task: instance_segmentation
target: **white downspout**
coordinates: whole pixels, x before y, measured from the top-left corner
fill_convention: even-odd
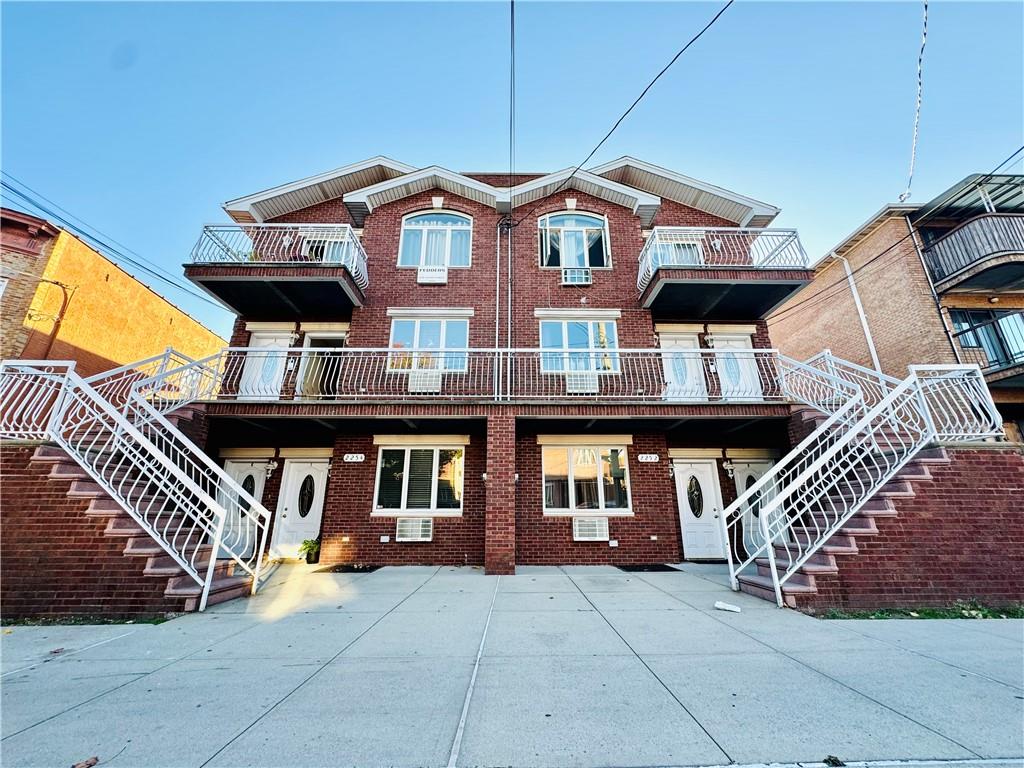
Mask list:
[[[837,254],[834,251],[830,253],[830,257],[842,262],[851,294],[854,301],[863,333],[865,337],[874,368],[879,374],[883,373],[868,323],[850,265],[846,258]]]

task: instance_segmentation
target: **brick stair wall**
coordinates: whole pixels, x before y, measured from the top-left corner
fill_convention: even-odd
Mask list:
[[[0,609],[4,618],[69,616],[140,617],[196,610],[201,589],[107,494],[100,489],[76,463],[55,445],[38,442],[3,441],[0,445],[0,506],[4,513],[0,530]],[[219,563],[209,604],[248,594],[249,577],[233,576],[232,563]],[[195,407],[171,414],[168,418],[193,439],[205,437],[205,414]]]
[[[889,482],[782,587],[785,605],[813,614],[831,610],[853,611],[950,605],[954,601],[974,599],[993,606],[1018,604],[1024,601],[1024,445],[1008,443],[986,443],[967,446],[948,446],[925,449]],[[757,571],[740,577],[742,591],[774,601],[767,556],[756,563]],[[798,409],[789,428],[792,438],[801,439],[825,419],[819,414]]]

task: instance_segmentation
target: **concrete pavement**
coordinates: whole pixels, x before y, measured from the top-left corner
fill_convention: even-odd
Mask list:
[[[1024,622],[1011,620],[821,621],[728,590],[722,567],[685,565],[682,572],[629,574],[610,567],[520,568],[516,577],[490,577],[473,568],[390,567],[368,574],[321,574],[303,566],[282,566],[259,595],[157,625],[15,627],[1,636],[2,761],[5,766],[68,766],[92,756],[117,766],[665,766],[815,762],[833,754],[847,761],[956,761],[965,765],[1020,765],[1024,750]],[[739,615],[713,609],[719,598],[742,606]]]

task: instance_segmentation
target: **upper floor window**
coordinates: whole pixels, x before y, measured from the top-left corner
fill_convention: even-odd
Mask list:
[[[471,260],[472,218],[460,214],[437,211],[410,215],[403,220],[398,265],[402,267],[442,266],[447,267],[470,267]]]
[[[393,350],[407,350],[390,352],[388,366],[390,371],[402,371],[428,369],[447,371],[465,371],[467,367],[468,319],[457,317],[426,317],[395,318],[392,322],[389,347]]]
[[[542,267],[559,268],[604,268],[610,266],[610,251],[608,242],[607,223],[604,218],[590,214],[570,212],[545,215],[538,220],[539,232],[540,262]]]
[[[613,352],[618,346],[616,322],[612,320],[565,319],[541,320],[540,327],[540,341],[542,350],[558,350],[542,353],[542,372],[581,371],[619,372],[618,355]]]

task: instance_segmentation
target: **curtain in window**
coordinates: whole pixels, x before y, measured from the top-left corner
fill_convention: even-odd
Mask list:
[[[454,267],[466,267],[470,265],[470,250],[471,234],[468,229],[451,229],[450,265]]]
[[[421,256],[423,231],[420,229],[415,229],[407,228],[402,238],[402,248],[399,259],[400,266],[419,266]]]
[[[426,249],[423,259],[423,264],[429,266],[441,266],[445,265],[445,256],[448,234],[448,230],[444,229],[426,231],[427,238]]]
[[[411,449],[409,460],[409,476],[406,509],[431,509],[434,449]]]

